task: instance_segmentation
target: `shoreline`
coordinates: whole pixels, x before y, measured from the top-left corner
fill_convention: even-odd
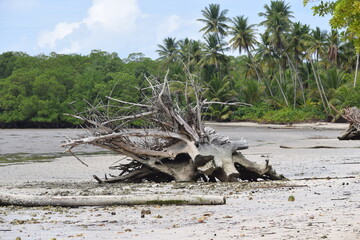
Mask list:
[[[287,124],[281,123],[260,123],[248,121],[226,122],[217,122],[205,121],[205,125],[228,126],[251,127],[260,127],[283,128],[309,128],[330,129],[334,129],[338,130],[347,128],[349,125],[349,123],[336,123],[317,121],[312,122],[296,123]],[[34,129],[32,130],[51,129],[55,130],[68,129],[82,129],[81,125],[77,125],[79,126],[65,127],[9,127],[0,127],[0,130],[11,130],[15,129],[28,130]]]
[[[338,130],[345,130],[349,127],[349,123],[339,123],[319,122],[305,123],[283,124],[268,124],[252,122],[228,122],[224,123],[220,122],[205,122],[205,124],[210,126],[237,127],[250,127],[263,128],[267,128],[282,129],[280,128],[289,129],[317,129]]]

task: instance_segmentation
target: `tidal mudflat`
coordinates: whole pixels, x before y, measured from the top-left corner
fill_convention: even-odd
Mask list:
[[[40,136],[35,134],[38,139],[50,138],[47,143],[37,148],[31,130],[25,136],[20,132],[12,133],[6,132],[7,139],[12,134],[20,135],[26,149],[14,146],[17,141],[13,144],[0,146],[0,155],[23,153],[45,156],[41,161],[23,159],[15,164],[11,163],[3,163],[0,168],[0,191],[17,194],[30,194],[48,196],[129,194],[133,195],[156,194],[206,194],[226,196],[227,205],[209,206],[126,206],[69,208],[57,207],[34,207],[30,208],[11,206],[0,206],[0,239],[64,239],[252,239],[360,239],[360,141],[339,141],[335,138],[348,127],[342,124],[309,124],[286,126],[242,123],[240,124],[213,124],[214,128],[222,134],[234,138],[244,137],[248,140],[250,148],[241,152],[249,159],[263,164],[267,158],[275,169],[286,176],[290,181],[239,183],[175,183],[159,184],[155,183],[99,185],[92,178],[93,173],[101,177],[110,172],[108,167],[122,157],[92,149],[80,149],[82,160],[88,164],[88,168],[71,156],[61,155],[61,149],[57,149],[63,135],[71,134],[71,130],[65,134],[59,130],[44,130]],[[0,141],[7,142],[4,132],[0,129]],[[13,151],[6,150],[3,146],[12,146]],[[51,158],[45,158],[50,154],[56,154]],[[56,140],[50,137],[57,136]],[[32,147],[37,150],[28,149]]]

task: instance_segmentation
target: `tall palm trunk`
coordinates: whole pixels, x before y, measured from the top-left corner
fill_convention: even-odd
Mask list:
[[[258,82],[261,82],[261,78],[258,72],[257,67],[254,62],[253,59],[253,57],[248,46],[246,46],[246,50],[249,58],[251,62],[254,67],[254,69],[258,79]]]
[[[360,55],[358,52],[356,55],[357,58],[356,63],[355,75],[354,80],[354,87],[356,87],[357,80],[357,76],[359,63],[359,55]]]
[[[330,106],[326,96],[325,92],[318,74],[317,75],[317,71],[315,69],[312,59],[309,60],[313,71],[315,80],[317,85],[318,90],[320,95],[324,110],[325,110],[326,114],[329,114]]]
[[[253,59],[253,55],[252,55],[248,46],[246,46],[246,50],[250,59],[252,64],[253,64],[255,72],[257,76],[259,82],[263,81],[258,71],[259,70],[261,74],[262,74],[264,78],[264,82],[268,90],[271,97],[273,97],[274,96],[267,78],[261,67],[260,66],[258,70],[256,65]]]
[[[289,104],[286,96],[281,85],[281,84],[275,74],[275,79],[279,87],[281,93],[287,106],[289,106]]]
[[[298,88],[297,90],[297,84],[298,84],[302,94],[302,98],[304,103],[306,102],[305,97],[305,93],[303,83],[300,77],[299,76],[299,70],[298,65],[295,58],[295,66],[293,63],[290,58],[288,54],[286,54],[289,63],[290,69],[291,71],[291,67],[293,69],[294,73],[292,79],[293,77],[294,91],[294,108],[296,108],[296,101]]]
[[[217,40],[220,46],[221,46],[221,41],[219,35],[219,34],[217,31],[216,34]],[[225,55],[224,52],[223,47],[220,48],[220,49],[223,55]]]

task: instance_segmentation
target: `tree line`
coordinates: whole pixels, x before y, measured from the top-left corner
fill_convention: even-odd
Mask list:
[[[204,111],[204,117],[210,120],[222,121],[233,120],[248,120],[268,122],[286,122],[315,120],[337,120],[340,110],[346,107],[360,105],[360,88],[357,82],[358,55],[351,39],[345,37],[335,29],[328,32],[319,28],[311,29],[309,25],[293,21],[291,6],[283,1],[270,1],[259,14],[263,20],[258,24],[251,24],[246,16],[227,17],[228,11],[217,4],[210,4],[203,9],[198,20],[204,25],[200,30],[203,34],[203,39],[197,40],[186,38],[178,40],[173,37],[167,37],[158,46],[159,59],[153,60],[140,53],[132,53],[125,59],[120,59],[117,54],[94,49],[89,55],[50,53],[52,54],[32,56],[22,52],[6,52],[0,55],[0,127],[60,127],[76,125],[80,121],[62,114],[80,112],[90,107],[102,111],[105,106],[115,103],[107,102],[107,95],[130,102],[141,102],[147,93],[139,90],[148,87],[146,77],[153,76],[163,79],[167,71],[172,91],[179,96],[178,105],[186,105],[181,96],[194,94],[194,89],[187,88],[187,81],[189,74],[196,80],[203,100],[226,103],[244,102],[247,106],[216,104],[209,105]],[[231,55],[232,51],[237,51],[240,55],[236,57]],[[266,29],[261,33],[257,32],[260,26]]]
[[[143,87],[146,75],[158,75],[160,70],[158,61],[154,61],[139,53],[130,54],[127,59],[120,59],[116,53],[110,53],[94,49],[89,55],[85,56],[74,54],[67,55],[52,53],[48,55],[30,56],[21,52],[7,52],[0,55],[0,126],[5,127],[66,127],[75,125],[81,122],[63,114],[68,113],[72,114],[84,111],[91,105],[103,102],[106,96],[110,96],[136,102],[139,101],[140,95],[138,89]]]

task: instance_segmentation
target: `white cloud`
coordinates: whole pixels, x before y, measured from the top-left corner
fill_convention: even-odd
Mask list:
[[[42,48],[49,48],[52,50],[57,50],[61,46],[64,51],[70,53],[71,50],[80,51],[83,46],[87,46],[91,43],[96,43],[100,39],[104,39],[105,35],[109,37],[117,36],[128,33],[136,28],[136,20],[143,15],[142,14],[137,4],[137,0],[93,0],[93,4],[88,10],[87,15],[79,22],[59,22],[52,31],[43,31],[38,38],[38,45]],[[92,33],[82,35],[83,30]],[[94,46],[91,47],[95,49],[100,47]],[[68,46],[63,46],[64,44],[68,44]]]
[[[77,22],[73,23],[61,22],[62,23],[58,23],[53,31],[45,31],[40,34],[38,41],[39,46],[42,47],[47,47],[53,48],[56,46],[56,42],[63,39],[67,36],[69,35],[79,27],[81,23]]]
[[[163,39],[164,38],[168,37],[177,30],[178,30],[181,25],[183,22],[179,16],[177,15],[172,15],[168,17],[167,18],[160,26],[159,25],[157,36],[157,40],[159,41]]]
[[[120,1],[116,0],[94,0],[93,5],[88,11],[88,17],[84,21],[90,29],[100,27],[106,31],[121,33],[125,31],[128,31],[134,28],[136,20],[141,14],[139,7],[137,5],[136,0],[124,0]]]

